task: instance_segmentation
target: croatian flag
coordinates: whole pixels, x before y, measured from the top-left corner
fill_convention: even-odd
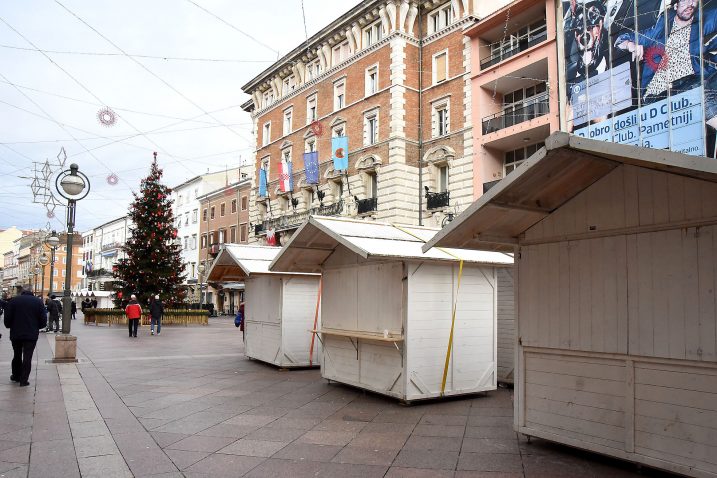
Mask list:
[[[267,191],[267,173],[266,169],[262,168],[260,168],[259,183],[259,197],[266,197],[268,196]]]
[[[344,136],[338,137],[332,137],[332,158],[335,170],[348,170],[348,137]]]
[[[280,162],[280,168],[279,181],[280,191],[285,192],[293,191],[292,162],[285,159]]]
[[[305,175],[307,184],[319,184],[319,171],[318,154],[317,150],[312,152],[308,152],[303,155]]]

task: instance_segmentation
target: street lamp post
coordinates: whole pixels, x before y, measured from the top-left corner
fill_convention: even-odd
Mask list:
[[[203,284],[204,274],[206,270],[206,267],[203,262],[201,263],[200,263],[198,267],[199,277],[199,288],[200,300],[199,302],[201,311],[203,308]]]
[[[49,247],[51,251],[50,268],[50,281],[48,295],[51,295],[53,292],[54,276],[54,268],[56,256],[56,250],[60,243],[60,239],[54,229],[50,234],[45,240],[45,244]]]
[[[34,292],[37,296],[37,285],[38,279],[37,279],[41,272],[41,269],[39,265],[35,265],[34,270],[33,268],[34,276]]]
[[[68,200],[67,213],[67,223],[66,260],[65,283],[63,296],[62,329],[62,333],[65,335],[69,334],[71,329],[71,301],[72,255],[73,240],[75,220],[76,202],[86,197],[90,190],[90,182],[86,175],[80,172],[78,165],[73,163],[68,170],[61,172],[56,179],[56,188],[60,195]]]
[[[38,258],[38,264],[41,266],[42,270],[41,272],[42,274],[41,284],[40,297],[44,296],[45,268],[49,262],[49,259],[46,253],[43,251]]]

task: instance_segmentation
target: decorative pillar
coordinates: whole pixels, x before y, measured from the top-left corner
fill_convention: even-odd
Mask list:
[[[412,3],[410,7],[407,22],[406,29],[409,34],[413,36],[414,32],[415,22],[418,14],[418,10],[417,5]]]

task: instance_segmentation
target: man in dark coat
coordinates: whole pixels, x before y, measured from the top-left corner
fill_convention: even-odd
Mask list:
[[[62,313],[62,307],[60,301],[56,300],[56,296],[52,294],[47,302],[46,301],[47,312],[49,315],[49,322],[47,325],[47,333],[52,332],[53,326],[54,324],[54,332],[57,333],[59,332],[59,323],[60,317]]]
[[[163,305],[158,294],[157,293],[150,301],[151,328],[151,335],[155,335],[154,334],[155,323],[157,327],[157,335],[160,335],[161,331],[161,321],[163,314],[164,310]]]
[[[33,355],[40,329],[47,326],[47,313],[41,299],[34,296],[29,285],[20,294],[9,301],[4,314],[4,325],[10,329],[10,338],[14,353],[11,365],[11,381],[19,382],[20,386],[28,386]]]

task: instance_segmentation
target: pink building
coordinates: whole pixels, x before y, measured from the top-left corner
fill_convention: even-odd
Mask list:
[[[560,128],[556,31],[556,8],[554,0],[517,0],[485,18],[465,31],[471,42],[472,117],[473,121],[474,155],[473,159],[474,173],[473,185],[474,197],[478,198],[495,182],[504,177],[542,146],[545,138]]]

